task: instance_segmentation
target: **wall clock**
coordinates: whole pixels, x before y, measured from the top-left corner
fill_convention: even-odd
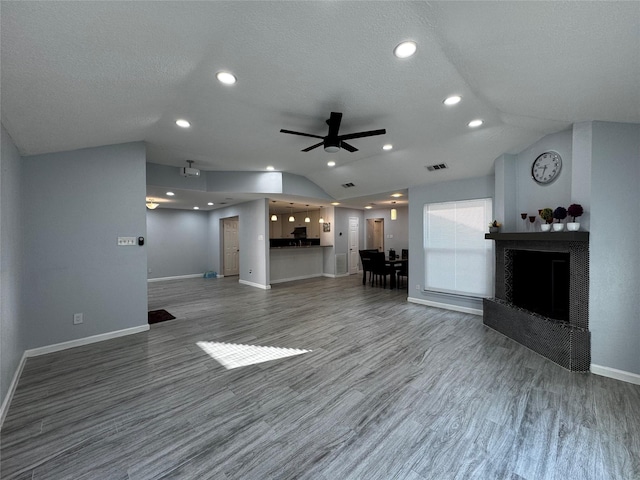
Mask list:
[[[559,176],[562,166],[562,158],[557,152],[549,151],[543,153],[536,158],[533,163],[531,169],[531,173],[533,180],[539,184],[545,185],[551,183]]]

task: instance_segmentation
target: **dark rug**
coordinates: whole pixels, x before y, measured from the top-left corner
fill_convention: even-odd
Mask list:
[[[175,317],[165,310],[156,310],[148,312],[148,323],[153,324],[174,319],[177,317]]]

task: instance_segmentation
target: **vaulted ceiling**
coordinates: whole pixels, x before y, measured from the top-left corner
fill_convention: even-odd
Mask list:
[[[640,2],[471,2],[335,1],[89,2],[1,2],[1,119],[23,156],[133,141],[147,142],[147,162],[179,166],[192,159],[200,170],[264,171],[267,166],[309,178],[337,200],[355,205],[369,202],[410,186],[491,174],[495,158],[504,153],[517,153],[546,134],[569,128],[572,123],[589,120],[640,122]],[[326,136],[326,120],[332,111],[344,113],[339,133],[385,128],[386,135],[349,140],[358,152],[327,153],[321,148],[301,153],[318,139],[280,133],[280,128]],[[408,39],[418,44],[416,54],[403,60],[393,55],[394,46]],[[215,79],[218,71],[229,71],[238,78],[235,85],[223,85]],[[449,95],[460,95],[463,101],[453,107],[442,104]],[[425,166],[443,163],[449,168],[430,173]],[[176,119],[187,119],[192,125],[185,129],[176,126]],[[469,121],[482,118],[482,126],[470,129]]]

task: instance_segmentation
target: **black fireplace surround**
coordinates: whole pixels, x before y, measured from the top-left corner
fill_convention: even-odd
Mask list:
[[[537,233],[497,233],[484,235],[488,239],[495,240],[496,246],[495,297],[483,301],[483,322],[488,326],[571,371],[584,372],[590,370],[590,333],[588,329],[589,261],[588,232],[541,232]]]

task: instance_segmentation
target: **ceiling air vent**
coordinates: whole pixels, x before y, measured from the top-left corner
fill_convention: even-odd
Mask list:
[[[350,188],[355,186],[355,184],[351,182],[347,183],[341,185],[345,188]]]
[[[442,163],[440,164],[438,164],[427,166],[426,167],[428,171],[434,171],[446,169],[448,168],[446,164]]]

